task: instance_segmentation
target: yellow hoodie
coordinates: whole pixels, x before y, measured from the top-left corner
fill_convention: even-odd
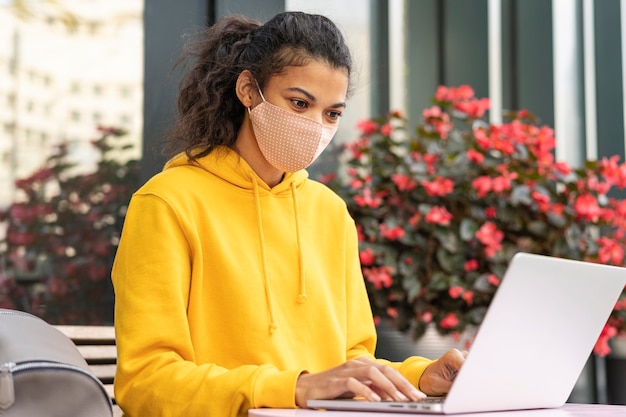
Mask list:
[[[115,397],[128,417],[177,416],[186,417],[247,416],[247,409],[260,407],[295,408],[295,385],[300,372],[319,372],[361,356],[372,357],[377,337],[359,265],[356,230],[343,201],[324,185],[308,179],[307,171],[287,173],[281,183],[270,189],[236,153],[227,148],[220,148],[193,164],[183,155],[177,157],[132,196],[112,274],[116,296],[115,319],[118,354]],[[416,385],[429,360],[413,357],[402,363],[391,363]]]

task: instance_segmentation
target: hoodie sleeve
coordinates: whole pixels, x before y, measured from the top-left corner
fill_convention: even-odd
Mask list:
[[[272,365],[253,366],[248,365],[229,370],[212,363],[197,364],[187,316],[192,259],[191,246],[177,215],[164,201],[154,195],[136,194],[132,199],[126,218],[112,273],[116,297],[115,322],[118,353],[118,365],[114,384],[116,399],[128,417],[149,416],[245,416],[249,408],[266,407],[295,408],[295,385],[301,370],[280,371]]]
[[[416,387],[419,387],[419,381],[425,369],[435,361],[417,356],[410,357],[401,362],[393,362],[382,359],[376,359],[374,355],[377,339],[373,319],[358,255],[358,239],[354,222],[350,219],[346,233],[347,249],[347,257],[348,307],[349,311],[348,318],[348,341],[347,360],[353,359],[364,356],[374,359],[397,370]]]

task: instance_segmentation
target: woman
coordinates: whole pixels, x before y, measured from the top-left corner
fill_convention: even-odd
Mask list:
[[[178,102],[179,118],[169,139],[174,157],[132,197],[112,275],[116,293],[115,321],[118,351],[118,372],[115,379],[116,398],[128,416],[245,416],[250,407],[306,407],[307,400],[360,395],[369,400],[420,400],[425,394],[445,394],[464,356],[453,350],[437,361],[414,357],[397,364],[373,358],[376,335],[358,260],[357,233],[343,201],[325,186],[308,179],[304,169],[320,154],[335,133],[347,98],[352,65],[349,51],[334,23],[321,16],[292,12],[279,14],[263,25],[242,17],[227,17],[214,24],[187,53],[194,63],[182,84]]]

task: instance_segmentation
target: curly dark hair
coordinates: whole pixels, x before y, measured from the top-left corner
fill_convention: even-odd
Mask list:
[[[177,105],[177,119],[167,138],[165,153],[169,157],[184,151],[190,159],[199,158],[209,153],[217,146],[233,146],[244,117],[245,108],[236,96],[235,89],[237,78],[243,70],[250,70],[262,88],[271,76],[282,72],[286,67],[305,65],[312,60],[322,60],[334,67],[346,70],[349,78],[352,71],[352,60],[350,52],[341,33],[334,23],[324,16],[297,12],[282,12],[263,24],[243,16],[227,16],[200,32],[198,39],[187,45],[177,65],[184,64],[191,68],[181,81]]]

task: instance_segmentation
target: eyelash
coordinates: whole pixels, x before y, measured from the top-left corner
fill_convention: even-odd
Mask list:
[[[342,116],[342,112],[336,111],[330,111],[327,113],[334,115],[330,117],[334,120],[338,119]]]

